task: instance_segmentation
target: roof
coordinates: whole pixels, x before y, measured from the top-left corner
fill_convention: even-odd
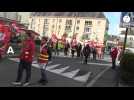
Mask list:
[[[80,17],[89,17],[102,18],[106,18],[104,14],[102,13],[104,12],[32,12],[31,15],[34,16],[62,16],[75,17],[73,16]]]

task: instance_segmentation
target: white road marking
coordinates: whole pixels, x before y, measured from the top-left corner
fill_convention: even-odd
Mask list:
[[[18,58],[10,58],[8,59],[16,62],[20,62],[20,59]],[[34,64],[38,64],[37,60],[35,60],[31,63]],[[49,62],[47,63],[50,64],[53,62],[51,61]]]
[[[32,64],[33,67],[41,69],[39,68],[41,67],[37,64]]]
[[[62,73],[62,77],[63,76],[70,78],[73,78],[80,70],[81,69],[77,69],[75,70],[70,72]]]
[[[37,64],[38,63],[36,59],[35,61],[31,62],[34,64]]]
[[[55,67],[62,65],[60,64],[56,64],[54,65],[50,65],[45,69],[47,70],[54,73],[59,74],[62,76],[69,78],[71,78],[77,81],[84,82],[86,82],[91,74],[91,72],[88,72],[86,75],[80,76],[75,77],[76,75],[80,70],[81,69],[77,69],[70,72],[62,73],[63,72],[70,67],[68,66],[64,68],[57,69],[53,70],[51,69],[57,68]],[[92,80],[90,82],[87,86],[88,87],[94,86],[93,85],[104,73],[105,72],[110,68],[112,67],[108,67],[111,66],[112,66],[112,64],[108,64],[94,63],[87,63],[90,64],[102,66],[108,66],[107,68],[101,72]],[[38,64],[34,64],[37,62],[35,60],[32,65],[34,67],[39,69],[40,68]],[[19,62],[19,58],[8,58],[11,60],[17,62]],[[51,61],[50,63],[52,63]]]
[[[88,72],[87,74],[80,76],[75,77],[72,79],[82,82],[87,82],[87,81],[90,76],[92,72]]]
[[[90,64],[102,66],[112,66],[112,64],[108,64],[96,63],[87,63]]]
[[[69,66],[66,66],[66,67],[58,69],[53,70],[49,69],[49,71],[55,73],[59,74],[63,72],[69,68]]]
[[[112,67],[106,67],[105,70],[104,70],[98,74],[95,78],[92,78],[94,79],[90,81],[89,84],[88,83],[86,87],[92,87],[97,80],[108,70]]]
[[[89,64],[101,66],[112,66],[112,64],[108,64],[96,63],[86,63]],[[80,62],[79,61],[79,63],[80,63]]]
[[[56,64],[54,65],[50,65],[46,67],[46,70],[50,70],[57,67],[58,66],[62,65],[60,64]]]
[[[10,58],[8,59],[16,62],[19,62],[20,61],[19,58]]]

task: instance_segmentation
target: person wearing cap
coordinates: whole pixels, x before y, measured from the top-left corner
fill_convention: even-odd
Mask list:
[[[49,59],[48,51],[47,42],[47,38],[46,37],[42,37],[40,48],[40,53],[38,58],[38,62],[41,70],[41,78],[38,82],[42,84],[43,85],[44,85],[48,82],[47,79],[45,70],[48,63],[48,57]]]
[[[17,77],[16,81],[11,84],[18,85],[22,85],[22,83],[21,82],[24,69],[26,70],[26,76],[25,81],[23,85],[24,86],[30,85],[29,84],[31,77],[31,68],[34,55],[35,51],[35,43],[34,43],[32,34],[28,33],[25,35],[25,36],[24,40],[22,44],[22,47],[20,56],[19,69],[18,67]]]

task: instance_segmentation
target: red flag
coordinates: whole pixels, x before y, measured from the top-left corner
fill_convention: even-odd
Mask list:
[[[9,42],[10,40],[11,35],[11,31],[9,26],[4,26],[4,32],[5,36],[4,40],[5,42]]]
[[[72,47],[75,47],[77,44],[77,40],[76,39],[72,39],[71,43]]]
[[[65,44],[67,36],[67,34],[65,32],[62,36],[61,41],[62,39],[63,44]]]
[[[16,21],[12,21],[14,22],[11,22],[10,27],[11,25],[12,30],[16,33],[20,33],[21,31],[21,30],[19,26]]]
[[[56,35],[53,33],[51,37],[52,42],[56,43],[58,39]]]
[[[5,23],[2,21],[0,21],[0,32],[4,33],[2,32],[4,32],[4,27]]]

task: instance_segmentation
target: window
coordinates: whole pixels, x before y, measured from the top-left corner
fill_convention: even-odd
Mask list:
[[[61,26],[59,24],[59,29],[61,29]]]
[[[53,19],[53,22],[55,22],[55,19]]]
[[[87,33],[91,33],[91,28],[89,27],[85,27],[84,32]]]
[[[31,25],[31,30],[33,27],[33,22],[34,20],[32,18]]]
[[[72,20],[66,20],[66,25],[72,25]]]
[[[87,34],[83,34],[82,36],[82,40],[86,40],[89,39],[89,35]]]
[[[101,21],[98,21],[97,24],[100,25],[101,23]]]
[[[44,22],[46,24],[48,24],[48,19],[45,19]]]
[[[76,30],[79,30],[79,27],[77,25]]]
[[[48,20],[49,19],[44,19],[44,27],[43,32],[46,33],[49,29],[48,28],[48,23],[49,25]]]
[[[130,40],[133,41],[133,39],[134,38],[130,37]]]
[[[52,25],[52,29],[53,28],[56,26]]]
[[[85,21],[85,26],[87,26],[92,25],[92,21]]]
[[[40,24],[38,24],[38,33],[40,30]]]
[[[77,24],[80,24],[80,20],[77,20]]]
[[[67,31],[71,31],[71,26],[66,26],[65,29]]]
[[[40,17],[39,19],[39,24],[40,22]]]
[[[59,21],[61,24],[62,20],[62,19],[60,19]]]

